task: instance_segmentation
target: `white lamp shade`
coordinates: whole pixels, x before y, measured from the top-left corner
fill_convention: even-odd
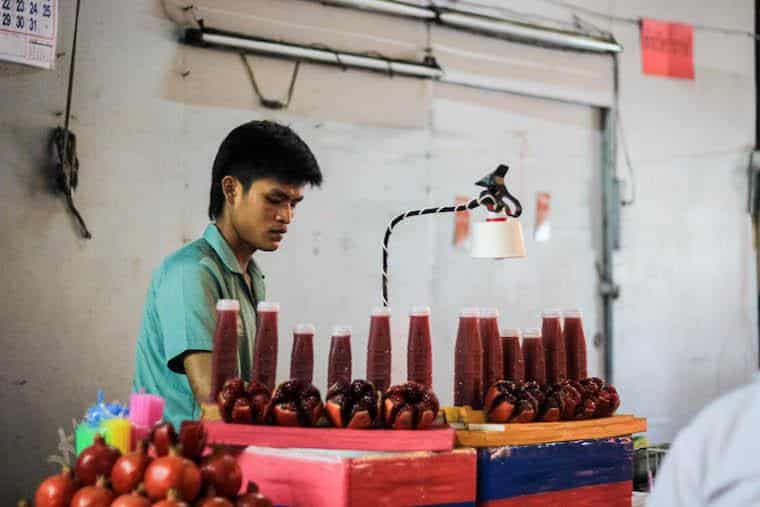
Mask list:
[[[492,220],[472,223],[472,240],[471,257],[476,258],[487,258],[496,259],[525,257],[526,254],[521,224],[519,220],[512,218],[508,219]]]

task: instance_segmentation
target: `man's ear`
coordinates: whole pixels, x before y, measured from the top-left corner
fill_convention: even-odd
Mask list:
[[[241,185],[238,179],[232,176],[228,175],[223,177],[221,184],[225,200],[228,204],[232,205]]]

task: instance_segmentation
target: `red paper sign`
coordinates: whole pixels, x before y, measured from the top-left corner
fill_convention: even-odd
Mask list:
[[[688,24],[667,22],[643,18],[641,26],[641,34],[642,66],[644,74],[690,79],[694,79],[693,48],[693,27]]]
[[[470,212],[467,210],[463,211],[459,211],[455,213],[455,227],[453,245],[458,246],[463,245],[469,236],[470,226]],[[460,205],[467,204],[471,199],[467,196],[456,196],[456,205]]]

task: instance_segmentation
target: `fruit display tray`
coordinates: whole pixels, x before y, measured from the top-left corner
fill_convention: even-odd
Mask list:
[[[501,424],[458,422],[465,427],[456,431],[456,441],[458,447],[473,447],[477,448],[526,445],[546,443],[608,438],[631,435],[637,433],[645,432],[647,428],[647,422],[645,418],[641,418],[628,414],[609,417],[576,421],[567,421],[544,423],[540,422]]]
[[[203,421],[207,434],[207,444],[212,445],[253,446],[261,447],[377,451],[450,451],[455,447],[455,431],[448,427],[438,427],[425,430],[392,430],[376,429],[312,428],[233,424],[220,421]]]

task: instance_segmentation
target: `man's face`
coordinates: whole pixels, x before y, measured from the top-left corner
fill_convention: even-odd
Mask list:
[[[233,202],[229,209],[232,222],[240,238],[257,250],[272,251],[278,249],[290,223],[292,222],[296,205],[303,199],[303,185],[296,185],[286,184],[272,178],[263,178],[253,182],[247,191],[243,192],[242,185],[238,182],[238,188]]]

